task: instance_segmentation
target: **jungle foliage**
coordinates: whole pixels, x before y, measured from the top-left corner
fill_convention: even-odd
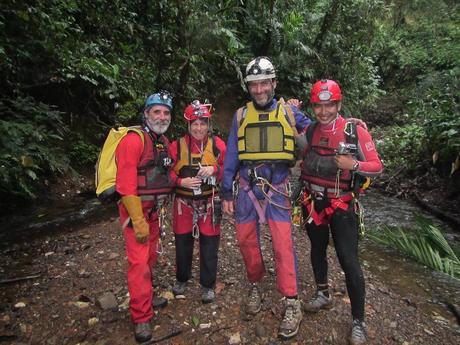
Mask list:
[[[440,229],[427,219],[420,215],[416,215],[416,227],[409,232],[401,228],[391,228],[387,226],[370,232],[369,235],[372,239],[380,243],[394,247],[411,256],[420,262],[434,269],[448,274],[453,277],[460,279],[460,260],[455,252],[444,237]]]
[[[365,118],[387,106],[381,102],[383,95],[394,95],[400,106],[397,112],[391,114],[389,122],[400,128],[384,127],[377,134],[385,162],[390,168],[403,159],[408,161],[427,160],[435,150],[440,153],[440,161],[449,164],[460,150],[458,106],[459,48],[458,3],[454,1],[403,0],[255,0],[113,1],[99,0],[4,0],[0,12],[0,71],[3,78],[0,95],[2,145],[0,149],[0,189],[3,201],[12,197],[26,199],[35,198],[46,182],[65,170],[94,162],[101,142],[111,126],[138,122],[143,100],[152,91],[164,88],[173,92],[176,118],[170,136],[177,136],[181,128],[180,114],[185,104],[196,98],[206,99],[218,105],[243,103],[242,73],[247,62],[256,55],[270,55],[278,71],[278,93],[286,97],[298,97],[306,101],[308,88],[315,79],[327,77],[340,81],[345,93],[345,113]],[[407,144],[418,149],[406,156]]]

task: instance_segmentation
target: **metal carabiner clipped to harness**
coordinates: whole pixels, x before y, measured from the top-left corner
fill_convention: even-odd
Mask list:
[[[198,239],[200,235],[200,233],[198,223],[198,219],[199,217],[198,212],[195,208],[193,211],[193,221],[192,234],[193,238]]]
[[[164,238],[166,235],[166,211],[165,204],[163,203],[161,203],[159,211],[159,222],[160,238]]]

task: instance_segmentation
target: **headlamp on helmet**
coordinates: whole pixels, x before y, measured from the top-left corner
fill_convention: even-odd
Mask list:
[[[340,87],[336,81],[327,79],[323,79],[316,82],[312,87],[310,97],[310,103],[318,103],[322,101],[338,101],[342,100],[342,95]]]
[[[246,74],[245,81],[246,83],[251,81],[269,79],[277,78],[276,77],[275,69],[269,58],[265,57],[258,57],[249,62],[246,68]]]
[[[171,94],[167,91],[166,90],[162,90],[158,92],[153,94],[148,97],[145,103],[144,109],[147,110],[154,105],[163,105],[167,107],[171,110],[172,110],[172,98]]]
[[[184,118],[188,121],[190,122],[199,119],[204,118],[202,119],[207,119],[211,117],[211,113],[212,105],[210,104],[203,104],[198,100],[194,100],[191,104],[186,107],[184,111]]]

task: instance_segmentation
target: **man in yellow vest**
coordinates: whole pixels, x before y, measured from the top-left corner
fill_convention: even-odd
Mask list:
[[[260,224],[268,224],[272,239],[278,290],[285,298],[284,315],[278,331],[279,336],[284,339],[292,338],[297,334],[302,318],[301,306],[298,296],[298,280],[297,263],[292,235],[291,210],[288,188],[288,181],[290,174],[290,167],[295,163],[294,150],[294,138],[297,133],[302,131],[311,121],[295,107],[284,104],[274,98],[277,82],[274,66],[267,57],[257,57],[247,64],[245,82],[252,101],[236,112],[228,138],[221,192],[223,199],[223,211],[232,216],[235,212],[237,239],[246,268],[247,277],[251,284],[246,305],[246,314],[255,315],[262,309],[262,293],[260,284],[266,272],[260,245]]]

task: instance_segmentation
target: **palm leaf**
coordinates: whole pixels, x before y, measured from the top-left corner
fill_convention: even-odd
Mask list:
[[[392,228],[385,226],[369,232],[369,237],[375,241],[390,246],[392,246],[413,257],[418,261],[427,266],[450,275],[456,278],[460,278],[460,261],[440,230],[427,219],[417,214],[415,218],[416,227],[410,231],[400,227]]]

